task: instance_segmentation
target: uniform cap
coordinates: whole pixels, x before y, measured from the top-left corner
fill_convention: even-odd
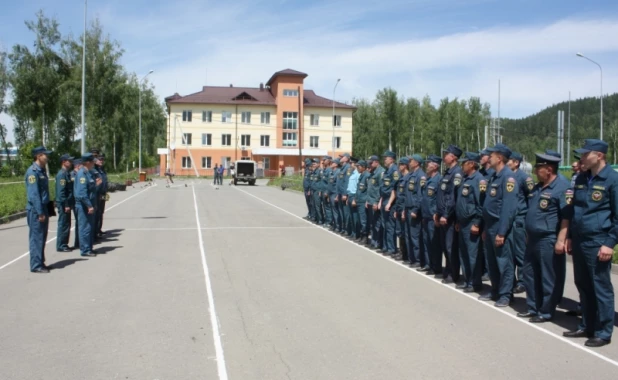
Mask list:
[[[93,157],[92,153],[84,153],[81,158],[82,162],[90,162],[94,161],[94,155]]]
[[[583,147],[578,149],[574,149],[574,153],[580,154],[585,154],[592,151],[598,152],[606,154],[608,150],[608,145],[605,141],[596,139],[586,139]]]
[[[479,151],[479,155],[482,157],[483,156],[488,156],[490,155],[490,151],[489,153],[487,146],[485,149]]]
[[[550,149],[546,149],[545,151],[545,155],[549,155],[554,157],[561,158],[561,154],[557,152]]]
[[[389,157],[394,158],[396,157],[395,153],[394,153],[391,151],[388,150],[384,152],[382,156],[385,157]]]
[[[35,157],[40,154],[50,155],[52,152],[53,151],[47,150],[44,146],[40,146],[33,149],[32,152],[33,157]]]
[[[320,159],[316,158],[313,158],[312,161],[314,163],[320,163]]]
[[[461,162],[465,162],[472,161],[478,163],[480,162],[480,155],[476,153],[472,152],[467,152],[457,161]]]
[[[304,161],[305,164],[307,165],[311,163],[313,161],[309,158],[306,158]]]
[[[415,154],[411,156],[411,159],[418,162],[418,163],[422,165],[424,162],[425,161],[422,156],[418,154]]]
[[[442,158],[436,155],[429,155],[427,158],[426,162],[433,162],[439,164],[441,164],[442,160]]]
[[[368,163],[367,165],[367,161],[363,160],[359,160],[361,161],[358,161],[357,166],[367,167]]]
[[[90,151],[90,153],[98,155],[100,153],[100,149],[98,148],[91,148]]]
[[[358,158],[354,157],[350,157],[350,161],[353,163],[357,163],[359,160]]]
[[[68,154],[64,154],[60,157],[60,161],[62,162],[66,161],[70,161],[74,160],[74,157],[72,157]]]
[[[488,152],[493,153],[498,153],[502,155],[508,159],[511,157],[512,152],[506,145],[502,144],[497,144],[493,147],[487,149]]]
[[[411,160],[407,157],[401,157],[399,160],[399,164],[408,165],[410,161]]]
[[[75,166],[82,165],[82,160],[78,158],[73,160],[73,165]]]
[[[521,162],[523,161],[523,156],[518,152],[512,152],[510,159],[515,160]]]
[[[454,154],[457,158],[461,157],[461,156],[463,152],[460,148],[455,145],[450,144],[447,148],[442,151],[444,153],[450,153]]]
[[[341,155],[341,157],[345,157],[350,158],[350,154],[348,153],[343,153],[345,154]]]
[[[330,156],[325,156],[321,159],[326,160],[332,160],[332,157]]]
[[[576,160],[580,161],[581,159],[581,157],[579,155],[575,154],[574,157]]]
[[[340,164],[340,160],[339,158],[335,158],[332,162],[338,165]]]
[[[545,165],[552,164],[552,165],[557,164],[561,161],[561,158],[559,158],[555,156],[547,154],[537,153],[536,155],[535,153],[536,159],[535,166]]]

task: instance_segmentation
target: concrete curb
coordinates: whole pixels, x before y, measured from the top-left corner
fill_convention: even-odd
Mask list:
[[[20,219],[26,216],[26,211],[24,211],[19,213],[0,218],[0,225],[9,223],[16,220]]]

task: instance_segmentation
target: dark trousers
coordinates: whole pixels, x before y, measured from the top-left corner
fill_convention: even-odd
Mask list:
[[[448,224],[439,228],[440,238],[442,249],[446,258],[446,264],[444,272],[444,278],[451,276],[454,282],[458,282],[460,275],[460,263],[458,249],[458,241],[457,234],[455,230],[455,223],[449,220]]]
[[[100,200],[97,208],[96,219],[97,223],[97,227],[95,233],[102,233],[103,217],[105,209],[106,202],[103,198],[102,200]]]
[[[360,232],[360,220],[359,209],[358,204],[353,205],[353,201],[356,201],[356,195],[348,195],[347,208],[349,215],[349,219],[347,231],[348,235],[354,237],[358,237]]]
[[[366,201],[358,202],[359,227],[359,236],[364,236],[368,235],[368,216],[369,210],[365,207]]]
[[[614,324],[614,291],[611,280],[611,261],[599,262],[597,255],[601,245],[593,241],[583,241],[573,238],[573,263],[575,279],[575,283],[580,294],[582,318],[578,328],[594,334],[595,337],[607,340],[611,340]]]
[[[514,278],[513,241],[512,231],[508,231],[505,237],[504,244],[500,247],[496,247],[495,242],[497,231],[497,222],[493,225],[488,225],[486,230],[485,253],[488,258],[488,271],[491,283],[491,292],[493,297],[497,299],[505,298],[510,300],[512,298],[513,282]]]
[[[74,241],[73,249],[74,248],[75,249],[79,247],[79,232],[78,213],[77,208],[73,204],[72,211],[73,209],[73,214],[75,221]]]
[[[78,214],[77,221],[76,220],[78,230],[79,238],[79,246],[81,254],[90,253],[93,248],[93,241],[92,237],[93,233],[92,229],[93,225],[92,220],[94,219],[92,214],[88,214],[87,208],[80,203],[75,206]]]
[[[319,223],[323,223],[324,221],[324,216],[323,212],[321,199],[320,192],[318,191],[312,191],[311,193],[313,209],[314,209],[314,220]]]
[[[524,274],[523,275],[524,258],[526,250],[525,216],[517,216],[513,228],[513,252],[515,271],[514,287],[520,285],[526,287],[523,280]]]
[[[348,226],[350,222],[349,220],[350,218],[350,212],[347,203],[347,194],[346,197],[346,201],[343,200],[344,195],[340,194],[339,197],[339,210],[341,217],[341,231],[343,232],[347,232],[348,230]]]
[[[390,254],[395,254],[396,250],[395,239],[395,220],[392,206],[389,211],[386,211],[386,207],[388,200],[382,199],[381,216],[384,227],[382,250]]]
[[[306,189],[304,191],[306,203],[308,210],[308,216],[311,218],[315,217],[314,216],[314,210],[312,204],[312,199],[311,195],[308,195],[309,191],[310,190]]]
[[[382,248],[384,240],[384,222],[382,218],[382,209],[373,210],[373,207],[371,207],[372,219],[372,230],[371,232],[372,236],[371,243],[374,248]]]
[[[565,285],[566,271],[566,258],[565,254],[557,255],[554,251],[554,247],[556,243],[556,236],[550,236],[540,237],[530,236],[527,243],[523,269],[523,280],[526,291],[526,300],[528,312],[549,319],[553,318],[556,308],[560,301],[563,295]]]
[[[333,212],[332,208],[331,197],[325,193],[323,193],[322,196],[322,200],[324,212],[324,218],[325,224],[331,225],[333,220]]]
[[[423,239],[422,239],[425,255],[429,261],[428,267],[436,273],[442,273],[442,253],[439,234],[435,225],[433,219],[422,219],[422,227]]]
[[[63,249],[69,248],[69,244],[71,224],[71,211],[65,213],[64,207],[57,207],[57,216],[58,218],[57,225],[58,223],[57,230],[56,249],[59,251]]]
[[[48,232],[49,218],[47,215],[44,222],[39,222],[38,215],[35,210],[27,210],[27,221],[29,228],[30,271],[42,269],[45,262],[45,249],[47,236]]]
[[[473,223],[469,221],[460,222],[460,228],[458,233],[459,239],[459,251],[461,264],[463,271],[466,286],[471,286],[478,290],[482,289],[482,280],[484,260],[483,255],[483,251],[479,249],[482,241],[480,234],[472,234],[471,230]]]
[[[422,239],[422,222],[419,216],[412,218],[411,213],[411,209],[406,209],[407,227],[407,239],[406,243],[408,248],[408,254],[411,264],[419,263],[424,267],[428,266],[429,260],[422,255],[423,248],[421,243]]]
[[[341,228],[341,219],[339,207],[339,203],[340,202],[336,201],[337,194],[333,193],[329,194],[329,195],[331,206],[333,227],[335,231],[339,231]]]

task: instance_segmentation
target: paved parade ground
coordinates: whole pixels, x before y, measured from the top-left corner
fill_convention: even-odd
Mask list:
[[[55,251],[56,218],[51,219],[46,255],[53,270],[48,274],[29,273],[26,219],[0,226],[0,379],[262,379],[266,380],[289,379],[618,379],[618,341],[599,349],[587,349],[583,339],[563,339],[562,331],[576,327],[576,318],[563,315],[565,308],[575,308],[578,299],[569,262],[566,294],[555,321],[536,326],[514,316],[525,309],[525,294],[518,294],[512,306],[502,310],[454,288],[303,220],[306,210],[303,194],[262,186],[220,186],[218,190],[208,181],[179,180],[168,189],[161,179],[149,186],[137,185],[111,195],[104,218],[105,240],[94,248],[103,253],[94,258],[81,258],[78,251],[63,254]]]

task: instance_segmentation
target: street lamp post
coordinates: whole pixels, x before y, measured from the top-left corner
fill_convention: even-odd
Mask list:
[[[602,68],[600,64],[587,57],[580,53],[576,53],[577,56],[585,59],[595,64],[599,67],[600,71],[600,138],[602,141],[603,137],[603,75]]]
[[[340,81],[340,77],[336,83],[334,87],[333,94],[333,112],[332,121],[333,127],[332,146],[332,154],[333,160],[335,157],[335,144],[336,146],[335,139],[335,93],[337,86]]]
[[[82,83],[81,106],[81,153],[82,155],[86,152],[85,143],[85,63],[86,55],[85,57],[86,46],[87,24],[87,0],[85,0],[84,17],[84,31],[82,53]]]
[[[138,174],[141,173],[142,165],[142,136],[141,115],[141,86],[142,82],[146,79],[146,77],[154,72],[154,70],[150,70],[148,74],[147,74],[142,78],[138,84],[139,98],[139,155]]]

